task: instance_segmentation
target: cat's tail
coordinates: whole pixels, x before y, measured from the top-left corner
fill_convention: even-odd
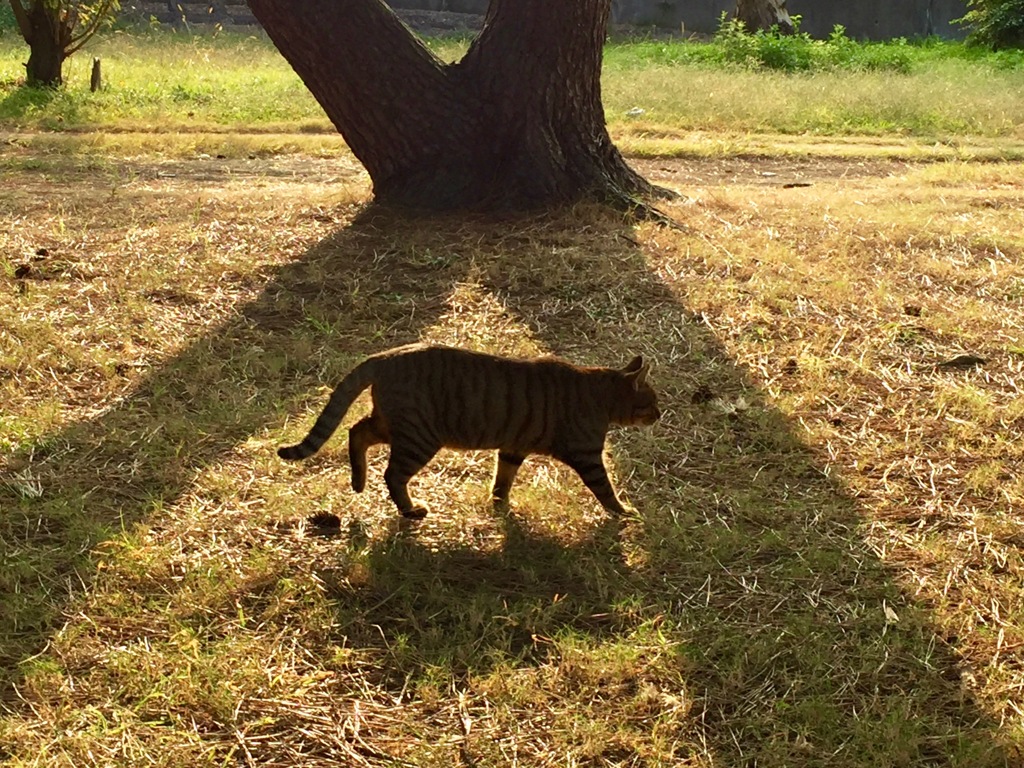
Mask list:
[[[378,359],[372,357],[365,360],[349,373],[334,389],[327,403],[309,432],[301,442],[295,445],[280,447],[277,452],[282,459],[293,461],[306,458],[317,452],[338,428],[348,409],[361,392],[371,385],[375,377]]]

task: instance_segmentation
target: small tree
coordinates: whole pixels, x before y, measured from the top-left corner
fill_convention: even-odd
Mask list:
[[[31,51],[27,65],[27,85],[55,87],[63,83],[62,69],[64,61],[83,46],[104,23],[112,19],[120,7],[119,0],[9,0],[18,27]]]
[[[996,50],[1004,48],[1024,48],[1024,0],[968,0],[969,11],[966,15],[956,21],[969,27],[968,40],[973,43],[988,46]]]

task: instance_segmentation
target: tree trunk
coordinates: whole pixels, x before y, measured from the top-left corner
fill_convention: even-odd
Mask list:
[[[735,16],[738,20],[743,22],[749,32],[754,32],[759,30],[768,31],[776,25],[781,34],[790,35],[795,32],[795,28],[786,8],[786,0],[737,0]]]
[[[370,174],[377,202],[431,209],[528,208],[594,197],[623,203],[658,191],[627,166],[607,134],[600,94],[601,54],[611,0],[492,0],[483,30],[462,60],[448,66],[435,57],[381,0],[306,0],[299,12],[289,0],[248,0],[251,10],[314,96]]]
[[[42,0],[34,0],[26,10],[19,0],[12,0],[11,5],[23,36],[30,49],[29,59],[26,65],[26,83],[31,86],[56,87],[62,85],[62,66],[67,54],[75,19],[74,14],[54,6],[49,6]]]

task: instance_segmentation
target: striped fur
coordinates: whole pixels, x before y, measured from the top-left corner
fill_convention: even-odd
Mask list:
[[[313,454],[331,437],[358,394],[372,385],[373,412],[350,429],[349,446],[353,490],[361,493],[366,483],[366,450],[375,444],[390,444],[391,453],[384,477],[391,497],[405,517],[422,517],[428,510],[408,496],[407,483],[442,448],[499,450],[493,490],[495,500],[505,502],[521,462],[532,452],[552,456],[573,467],[604,507],[615,514],[625,512],[603,466],[604,441],[610,425],[651,424],[660,417],[656,395],[646,380],[648,368],[639,356],[622,369],[576,366],[556,358],[511,359],[455,348],[417,344],[392,349],[369,357],[346,376],[336,389],[305,439],[297,445],[279,448],[278,455],[287,460],[298,460]]]

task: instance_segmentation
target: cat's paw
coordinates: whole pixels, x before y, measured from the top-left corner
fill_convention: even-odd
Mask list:
[[[634,505],[628,503],[622,504],[622,510],[618,515],[619,518],[638,519],[641,517],[640,513]]]
[[[429,513],[429,508],[421,503],[414,503],[414,505],[409,509],[401,511],[402,516],[407,519],[416,520],[424,518]]]

